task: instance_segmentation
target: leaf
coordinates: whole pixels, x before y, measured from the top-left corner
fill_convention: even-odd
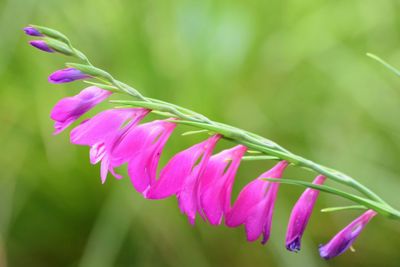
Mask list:
[[[317,185],[309,182],[290,179],[264,178],[266,180],[272,182],[277,182],[281,183],[294,185],[298,185],[319,190],[320,191],[336,195],[350,200],[372,209],[386,216],[390,217],[395,218],[399,216],[396,211],[391,208],[381,204],[375,201],[368,199],[352,194],[343,191],[335,188],[324,185]]]

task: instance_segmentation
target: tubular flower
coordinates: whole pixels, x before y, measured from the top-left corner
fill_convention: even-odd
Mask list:
[[[176,194],[178,198],[179,206],[182,212],[187,215],[190,223],[194,225],[196,214],[198,211],[199,196],[198,192],[199,178],[207,164],[214,148],[217,142],[221,137],[220,135],[214,135],[208,139],[185,150],[179,153],[172,158],[162,170],[159,179],[149,190],[146,196],[149,198],[155,199],[164,198]]]
[[[116,140],[116,135],[121,134],[121,131],[126,130],[137,125],[149,111],[149,110],[141,108],[129,108],[125,109],[114,109],[103,111],[92,118],[85,121],[71,131],[70,139],[72,144],[87,145],[91,147],[90,152],[90,160],[92,164],[95,164],[102,160],[101,173],[102,182],[104,183],[109,169],[115,177],[120,178],[120,175],[115,174],[113,170],[109,168],[109,156],[106,152],[108,151],[106,144],[110,146],[111,140]],[[125,127],[121,128],[125,123]]]
[[[247,151],[247,146],[239,145],[229,149],[225,150],[211,157],[200,179],[199,189],[200,199],[200,205],[203,218],[208,220],[211,225],[218,225],[221,223],[223,216],[229,211],[231,203],[231,195],[234,179],[244,153]]]
[[[263,234],[262,244],[265,244],[269,238],[275,200],[279,186],[279,183],[268,182],[263,179],[266,178],[280,178],[288,164],[286,161],[281,161],[271,169],[258,177],[258,178],[251,182],[242,189],[237,199],[232,208],[228,213],[226,217],[226,225],[230,227],[236,227],[244,223],[248,241],[255,241]]]
[[[104,90],[94,86],[92,86],[82,90],[79,94],[74,96],[61,99],[54,107],[51,112],[50,116],[55,122],[54,126],[55,130],[54,134],[57,134],[61,132],[75,121],[82,115],[104,100],[111,95],[111,92]]]
[[[49,46],[45,41],[41,40],[32,40],[34,41],[29,41],[29,44],[34,47],[38,49],[46,52],[51,53],[55,52],[56,51],[49,47]]]
[[[319,194],[319,190],[308,188],[304,192],[300,197],[293,208],[290,217],[286,235],[286,248],[291,251],[299,252],[301,245],[301,239],[308,222],[312,213],[313,208]],[[320,175],[315,178],[313,183],[319,185],[323,184],[327,177]]]
[[[44,35],[39,32],[40,31],[35,28],[31,26],[27,26],[29,27],[26,27],[23,29],[25,33],[26,34],[32,36],[34,36],[43,37]]]
[[[368,210],[359,217],[352,222],[337,234],[326,244],[319,247],[320,256],[325,259],[330,259],[339,255],[346,251],[352,244],[359,235],[368,222],[378,213],[372,210]]]
[[[212,137],[201,143],[195,145],[185,150],[180,152],[170,159],[166,165],[162,170],[160,174],[160,178],[154,183],[145,196],[151,199],[160,199],[168,197],[175,194],[179,194],[186,183],[190,183],[186,179],[191,175],[199,175],[195,172],[199,172],[198,167],[204,168],[205,163],[207,162],[217,141],[221,138],[219,135]],[[194,165],[201,159],[198,165]]]
[[[128,161],[128,174],[135,189],[139,192],[145,195],[150,186],[155,182],[156,178],[157,168],[160,156],[165,145],[176,126],[176,124],[168,121],[158,120],[141,125],[134,129],[124,138],[125,144],[121,143],[122,150],[115,152],[114,157],[123,158],[123,155],[131,155]]]
[[[91,76],[84,73],[77,69],[73,68],[65,68],[67,69],[58,70],[54,72],[49,76],[48,81],[51,83],[56,83],[54,84],[73,82],[73,81],[82,79],[91,78]]]

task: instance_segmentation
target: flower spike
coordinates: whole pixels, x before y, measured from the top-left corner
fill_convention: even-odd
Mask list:
[[[88,111],[111,95],[111,92],[104,90],[94,86],[92,86],[84,89],[78,94],[74,96],[64,98],[57,102],[57,103],[52,110],[50,116],[55,122],[54,126],[55,130],[54,134],[57,134],[61,132],[75,121],[81,116]]]
[[[265,244],[269,238],[275,200],[279,186],[279,183],[273,183],[265,181],[264,178],[280,178],[288,164],[286,161],[281,161],[271,169],[258,177],[243,188],[232,208],[228,213],[226,217],[226,225],[230,227],[236,227],[244,223],[248,241],[256,241],[262,234],[263,236],[262,244]]]
[[[359,217],[352,222],[337,234],[326,244],[319,247],[320,256],[325,259],[330,259],[339,255],[345,252],[352,244],[362,231],[366,225],[377,213],[372,210],[368,210]]]
[[[130,151],[131,157],[128,162],[128,174],[135,189],[139,192],[145,195],[150,186],[155,182],[156,178],[157,168],[160,156],[165,145],[176,126],[176,124],[165,120],[159,120],[141,125],[134,129],[131,133],[127,134],[126,139],[131,141],[130,145],[125,145],[125,147],[121,144],[122,149],[131,148]]]
[[[290,251],[296,252],[300,250],[301,244],[301,239],[308,222],[312,213],[313,208],[318,196],[319,192],[318,190],[307,188],[297,201],[291,213],[287,230],[286,237],[286,248]],[[326,176],[318,175],[313,182],[314,184],[321,185],[326,181]]]

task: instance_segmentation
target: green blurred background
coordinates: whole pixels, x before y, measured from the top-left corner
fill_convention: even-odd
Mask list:
[[[397,0],[275,1],[249,1],[205,0],[201,1],[93,0],[0,0],[0,266],[78,266],[82,267],[139,266],[400,266],[400,223],[379,216],[370,223],[355,244],[356,253],[348,252],[330,261],[320,260],[317,248],[358,215],[358,211],[344,211],[333,214],[320,214],[319,208],[348,204],[345,200],[322,194],[305,235],[301,253],[295,254],[285,251],[284,236],[290,208],[304,189],[291,186],[281,186],[276,206],[271,239],[267,245],[246,242],[243,228],[212,227],[199,220],[193,228],[179,211],[174,198],[161,201],[145,201],[135,192],[128,178],[119,181],[110,177],[105,185],[101,185],[98,166],[90,166],[88,158],[88,148],[69,145],[68,132],[53,137],[49,112],[56,101],[64,96],[75,94],[85,86],[81,83],[57,86],[47,83],[47,75],[72,59],[40,52],[28,46],[22,28],[29,23],[49,26],[66,33],[77,47],[85,51],[95,64],[106,69],[122,80],[141,90],[145,95],[169,101],[191,108],[208,116],[264,135],[296,153],[351,174],[383,196],[399,209],[400,167],[400,79],[366,56],[366,52],[376,53],[395,65],[400,66],[400,5]],[[246,183],[271,166],[272,162],[242,163],[235,185],[235,193]],[[206,136],[179,136],[184,129],[179,129],[166,147],[162,161]],[[291,168],[285,176],[311,180],[314,174]],[[111,106],[103,103],[94,112]]]

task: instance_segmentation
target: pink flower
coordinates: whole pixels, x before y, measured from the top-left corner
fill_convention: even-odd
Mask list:
[[[328,259],[338,256],[347,250],[352,244],[359,235],[368,222],[378,213],[372,210],[368,210],[363,214],[352,222],[337,234],[326,244],[320,246],[319,250],[321,258]]]
[[[279,186],[279,183],[265,181],[263,178],[280,178],[288,164],[286,161],[281,161],[271,169],[258,177],[258,178],[251,182],[242,189],[236,201],[231,209],[226,216],[226,225],[230,227],[236,227],[244,223],[248,241],[255,241],[263,234],[262,244],[265,244],[269,238],[275,200]]]
[[[129,129],[136,126],[148,113],[150,111],[142,108],[129,108],[125,109],[114,109],[103,111],[92,118],[85,121],[71,131],[70,139],[72,144],[87,145],[91,147],[90,152],[90,160],[92,164],[95,164],[102,160],[101,169],[101,178],[103,183],[105,182],[108,170],[110,170],[116,178],[121,178],[121,176],[115,173],[109,164],[110,160],[110,156],[109,152],[111,146],[115,146],[117,140],[121,139],[121,136]],[[126,125],[125,128],[121,126]]]
[[[199,186],[200,200],[200,206],[203,213],[202,216],[206,219],[213,225],[217,225],[221,223],[223,215],[227,213],[230,208],[231,194],[234,180],[236,173],[241,161],[242,157],[247,150],[245,146],[239,145],[221,152],[213,156],[212,156],[200,178]]]
[[[195,179],[200,171],[208,161],[208,160],[216,143],[221,138],[218,134],[201,143],[195,145],[177,154],[172,158],[169,161],[160,173],[160,177],[152,186],[145,196],[151,199],[159,199],[168,197],[175,194],[180,194],[184,186],[188,187],[191,182],[190,179]],[[188,180],[187,180],[189,176],[194,176]],[[201,158],[200,162],[196,165],[200,158]],[[184,189],[188,191],[188,188]]]
[[[148,193],[148,197],[156,198],[165,197],[173,194],[177,195],[179,206],[182,212],[187,215],[190,223],[194,225],[196,214],[198,211],[199,195],[198,193],[199,177],[204,170],[208,162],[214,148],[217,142],[221,137],[220,135],[214,135],[208,139],[181,152],[174,156],[163,169],[161,173],[160,178],[152,187]]]
[[[135,189],[139,192],[145,195],[150,186],[155,182],[156,178],[158,164],[163,148],[176,126],[176,124],[171,122],[160,120],[155,121],[138,126],[127,134],[113,154],[113,158],[123,158],[130,154],[130,158],[128,160],[128,174]]]
[[[61,99],[53,108],[50,115],[51,119],[55,120],[55,130],[54,134],[57,134],[61,132],[75,121],[81,116],[88,111],[111,95],[111,92],[104,90],[94,86],[92,86],[82,90],[80,93],[74,96]]]
[[[291,251],[299,251],[301,244],[301,239],[310,217],[312,213],[313,208],[318,196],[319,191],[315,189],[307,188],[304,192],[300,197],[293,208],[291,214],[287,230],[286,237],[286,248]],[[326,178],[325,176],[320,175],[315,178],[313,184],[321,185],[325,182]]]

